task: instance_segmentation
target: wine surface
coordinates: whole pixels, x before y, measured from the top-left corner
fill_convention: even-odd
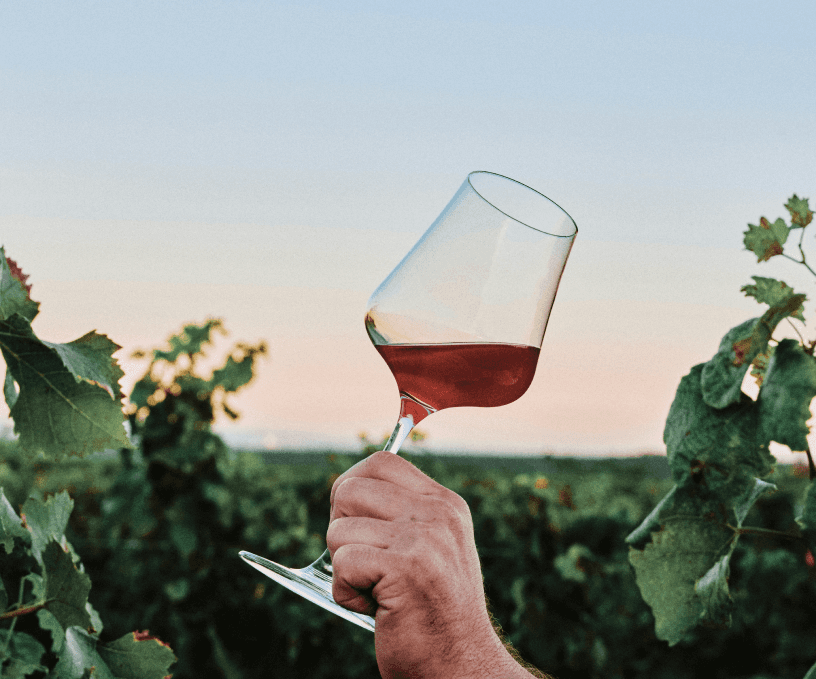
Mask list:
[[[453,407],[469,406],[490,407],[504,405],[516,400],[527,390],[533,378],[540,349],[532,346],[494,343],[456,343],[452,344],[410,344],[374,345],[394,375],[400,392],[426,404],[437,410]],[[415,411],[403,396],[401,417],[409,413],[414,415],[415,424],[425,416]]]

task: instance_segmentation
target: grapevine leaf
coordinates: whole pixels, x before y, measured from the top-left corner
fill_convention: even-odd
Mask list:
[[[0,644],[5,644],[10,635],[6,657],[11,659],[10,664],[3,666],[3,678],[8,679],[21,679],[34,672],[47,670],[40,664],[45,651],[43,645],[32,636],[23,632],[14,632],[3,628],[0,632]]]
[[[760,303],[766,304],[775,309],[793,309],[788,315],[804,322],[803,303],[806,299],[805,294],[795,294],[792,288],[782,281],[771,278],[752,276],[756,284],[743,286],[741,290],[747,297],[753,297]]]
[[[656,529],[660,524],[660,514],[665,508],[670,506],[673,501],[674,495],[678,487],[676,483],[654,508],[650,513],[634,531],[628,535],[624,542],[640,549],[650,536],[652,530]]]
[[[44,554],[46,609],[53,614],[58,623],[65,629],[76,626],[86,629],[91,628],[91,619],[86,608],[91,582],[88,575],[78,571],[70,555],[64,551],[56,542],[50,542],[46,548]]]
[[[39,622],[40,628],[51,633],[52,641],[51,651],[56,654],[60,654],[65,642],[65,631],[63,627],[56,618],[53,613],[44,608],[37,611],[37,615]]]
[[[124,375],[116,360],[112,359],[112,354],[122,348],[104,335],[100,335],[93,331],[78,339],[66,344],[58,344],[42,341],[42,344],[54,350],[61,360],[66,369],[73,374],[77,382],[83,381],[100,386],[107,391],[114,400],[121,401],[122,397],[119,381]]]
[[[89,616],[90,620],[90,626],[96,634],[100,634],[103,630],[104,626],[102,622],[101,618],[99,614],[93,607],[90,602],[86,602],[85,609]]]
[[[700,592],[697,585],[723,557],[723,548],[735,539],[733,532],[722,526],[718,521],[698,516],[674,516],[666,520],[661,530],[652,533],[652,541],[641,551],[630,546],[629,559],[635,571],[635,578],[644,600],[651,607],[655,620],[655,632],[657,637],[673,646],[681,640],[689,630],[696,626],[701,620],[721,621],[729,618],[730,600],[726,590],[723,596],[719,579],[710,575],[703,581]]]
[[[22,512],[25,517],[27,527],[32,539],[32,551],[36,559],[40,561],[47,545],[52,541],[61,542],[74,504],[67,491],[63,490],[59,494],[49,497],[45,502],[30,496],[23,505]]]
[[[769,346],[765,351],[758,354],[751,363],[751,375],[755,378],[757,386],[761,387],[764,381],[770,359],[773,355],[775,350],[775,346]]]
[[[799,199],[795,193],[788,201],[785,206],[791,215],[791,223],[804,227],[809,224],[813,218],[813,212],[809,209],[808,198]]]
[[[139,380],[134,386],[129,396],[129,400],[138,408],[144,407],[148,405],[147,399],[155,393],[159,385],[148,374]]]
[[[757,286],[746,286],[742,289],[757,288],[752,292],[760,302],[769,304],[769,309],[759,318],[751,319],[733,328],[724,336],[714,357],[705,365],[702,375],[702,385],[705,402],[712,407],[721,408],[737,403],[742,399],[741,388],[747,364],[752,363],[758,356],[769,351],[768,343],[776,326],[788,316],[802,317],[803,304],[807,296],[795,293],[782,282],[754,276]]]
[[[808,487],[805,496],[805,500],[801,516],[796,518],[796,521],[802,529],[804,536],[814,550],[816,550],[816,483],[811,482]]]
[[[10,371],[7,366],[3,389],[6,402],[9,409],[13,408],[13,407],[16,402],[19,392],[15,385],[15,383]]]
[[[6,257],[4,248],[0,246],[0,320],[8,320],[15,312],[30,322],[36,317],[40,304],[30,299],[30,285],[24,285],[28,276],[23,274],[21,270],[14,261]]]
[[[213,330],[218,329],[225,335],[221,319],[210,319],[201,326],[191,325],[186,325],[180,334],[169,337],[170,350],[165,351],[157,349],[153,351],[154,361],[162,360],[172,363],[176,361],[178,357],[182,355],[203,354],[202,346],[211,341],[210,336]]]
[[[770,360],[757,402],[761,424],[761,430],[765,439],[789,446],[793,451],[803,451],[808,449],[807,437],[809,429],[806,423],[811,416],[810,409],[811,400],[816,396],[816,360],[805,352],[797,340],[783,339],[777,345],[772,359]]]
[[[177,384],[181,387],[182,391],[194,394],[197,396],[209,393],[212,389],[211,381],[205,380],[194,375],[181,375],[176,378]]]
[[[766,493],[776,491],[777,487],[775,484],[769,483],[757,478],[753,487],[749,489],[744,498],[739,501],[734,508],[735,513],[737,520],[737,526],[741,527],[749,511],[759,497]]]
[[[704,365],[701,375],[701,386],[705,403],[714,408],[722,408],[740,402],[742,382],[747,369],[747,364],[752,362],[757,355],[766,350],[771,333],[759,317],[747,321],[733,328],[724,336],[714,357]]]
[[[13,549],[13,538],[17,537],[29,541],[31,537],[29,533],[23,526],[22,521],[13,508],[1,488],[0,491],[0,542],[5,548],[7,554],[11,553]]]
[[[730,594],[727,580],[729,572],[729,562],[737,542],[736,538],[731,541],[728,552],[715,563],[695,584],[695,591],[702,606],[702,611],[700,615],[700,623],[708,626],[723,627],[730,626],[733,603]]]
[[[211,383],[211,388],[221,387],[228,392],[233,392],[244,386],[252,380],[253,374],[253,358],[249,355],[239,362],[234,360],[232,356],[229,356],[225,365],[221,368],[213,372]]]
[[[69,627],[65,633],[65,644],[61,652],[56,667],[48,679],[85,679],[89,677],[96,679],[117,679],[97,651],[98,639],[78,627]],[[85,670],[93,670],[87,674]]]
[[[697,364],[681,381],[668,415],[664,431],[664,440],[673,478],[679,487],[695,487],[698,492],[716,497],[728,507],[734,507],[754,484],[755,478],[767,476],[773,469],[775,460],[769,451],[767,443],[760,435],[757,414],[757,404],[744,395],[740,402],[721,409],[715,409],[704,402],[701,381],[704,364]]]
[[[761,217],[759,226],[748,224],[748,230],[744,232],[744,244],[746,248],[756,254],[759,261],[767,261],[772,257],[783,253],[783,246],[787,239],[790,230],[781,217],[771,224],[766,218]]]
[[[814,664],[809,670],[803,678],[804,679],[816,679],[816,664]]]
[[[168,669],[176,661],[176,657],[168,645],[146,632],[131,632],[110,643],[98,646],[97,650],[117,679],[162,679],[169,674]]]
[[[14,379],[20,386],[20,393],[11,411],[21,446],[33,452],[42,452],[57,459],[73,454],[82,455],[112,447],[132,447],[125,432],[121,404],[100,384],[106,384],[115,395],[119,393],[116,375],[122,373],[110,355],[117,346],[102,336],[87,335],[68,345],[57,345],[43,342],[36,337],[27,322],[16,314],[6,321],[0,321],[0,348]],[[75,373],[62,359],[68,355],[71,359],[71,366],[83,368],[84,375]],[[92,346],[104,352],[92,359],[87,349]]]
[[[39,601],[44,601],[46,591],[45,580],[44,576],[33,572],[30,572],[27,576],[32,585],[32,593],[35,599]]]

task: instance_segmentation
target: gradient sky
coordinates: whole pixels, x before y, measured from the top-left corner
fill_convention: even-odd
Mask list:
[[[545,193],[571,213],[580,228],[548,326],[535,383],[519,402],[497,409],[456,409],[438,413],[421,425],[431,449],[604,454],[663,450],[661,430],[678,382],[691,366],[711,357],[725,331],[762,310],[738,291],[754,275],[779,276],[812,295],[812,283],[787,262],[757,263],[742,247],[742,230],[763,215],[775,220],[791,193],[813,197],[816,93],[815,5],[809,2],[705,2],[172,2],[0,4],[0,243],[31,277],[34,298],[43,304],[33,329],[48,341],[70,341],[95,328],[120,344],[127,391],[144,366],[127,358],[133,349],[157,346],[184,324],[222,316],[232,340],[268,341],[271,356],[259,365],[259,379],[233,401],[243,419],[221,429],[236,444],[291,448],[323,444],[354,447],[360,430],[375,436],[391,431],[398,405],[394,382],[362,329],[366,299],[438,215],[471,170],[484,169],[511,176]]]

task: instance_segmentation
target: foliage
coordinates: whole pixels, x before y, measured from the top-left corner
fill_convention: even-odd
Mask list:
[[[529,462],[530,472],[520,475],[500,458],[443,458],[418,452],[406,456],[423,471],[464,497],[471,508],[490,606],[504,633],[524,658],[561,679],[618,676],[749,678],[760,676],[779,678],[804,675],[816,650],[811,632],[816,596],[816,570],[805,563],[795,542],[756,534],[743,535],[731,558],[730,592],[741,613],[729,629],[696,631],[670,649],[654,635],[655,619],[636,586],[624,539],[674,483],[668,474],[657,477],[645,467],[631,467],[614,460],[575,461],[542,457]],[[362,458],[362,454],[322,454],[321,464],[285,463],[286,455],[235,453],[224,466],[224,490],[215,500],[218,511],[211,523],[220,526],[213,574],[201,588],[193,584],[183,600],[158,603],[178,577],[171,567],[174,547],[167,545],[165,566],[130,544],[151,538],[118,537],[115,550],[127,550],[127,558],[84,558],[94,584],[92,600],[112,640],[133,627],[147,627],[172,644],[180,659],[173,674],[178,679],[193,677],[329,677],[347,679],[377,676],[372,636],[305,601],[257,573],[237,558],[237,551],[245,548],[287,565],[305,565],[322,553],[328,518],[328,492],[335,477]],[[70,541],[85,555],[97,554],[97,545],[106,539],[102,507],[111,499],[115,477],[104,460],[92,462],[84,487],[73,469],[79,462],[70,460],[47,467],[42,474],[42,490],[51,491],[73,484],[76,504],[69,527]],[[768,530],[782,530],[800,513],[799,498],[807,486],[806,469],[777,468],[772,477],[779,490],[759,497],[744,522]],[[216,648],[224,667],[228,660],[235,673],[227,675],[216,662]],[[204,619],[214,614],[214,635],[209,636]]]
[[[74,504],[67,491],[48,497],[34,487],[18,513],[0,487],[0,624],[0,672],[11,678],[47,673],[50,679],[82,679],[93,676],[102,679],[162,679],[176,658],[168,646],[147,632],[130,632],[108,643],[101,642],[102,620],[88,600],[92,582],[65,532]],[[19,267],[0,246],[0,347],[7,366],[3,392],[19,435],[19,455],[4,459],[4,467],[18,466],[35,458],[61,460],[70,455],[84,456],[113,445],[130,446],[123,424],[119,379],[123,374],[111,354],[120,347],[94,331],[68,344],[51,343],[38,338],[30,326],[40,307],[30,296],[31,286]]]
[[[179,658],[177,676],[206,676],[193,667],[216,667],[217,676],[234,676],[237,671],[221,640],[232,624],[228,610],[238,617],[233,601],[239,600],[232,571],[239,566],[235,551],[229,548],[236,538],[219,503],[231,492],[227,485],[230,454],[220,437],[210,428],[219,413],[238,418],[227,397],[251,382],[255,360],[266,353],[266,345],[234,344],[223,364],[208,376],[201,374],[200,364],[215,331],[224,332],[221,320],[211,319],[199,326],[187,325],[169,340],[169,349],[153,349],[145,373],[135,384],[126,409],[138,451],[122,450],[122,467],[106,498],[85,509],[99,519],[93,528],[86,522],[80,528],[86,536],[93,530],[94,540],[88,544],[88,564],[102,588],[99,601],[116,610],[112,617],[152,627],[162,637],[171,638]],[[147,357],[146,352],[136,352],[135,357]]]
[[[718,627],[731,625],[734,603],[729,587],[729,571],[741,536],[771,533],[761,527],[743,525],[754,503],[777,487],[766,480],[774,472],[774,459],[768,448],[773,441],[806,454],[811,482],[803,498],[800,517],[772,533],[789,542],[798,560],[812,567],[816,543],[816,494],[813,490],[816,473],[807,440],[811,401],[816,395],[816,342],[806,342],[792,319],[804,324],[804,294],[796,293],[784,281],[754,276],[754,284],[742,287],[743,293],[768,307],[761,317],[751,319],[728,331],[711,361],[693,367],[680,383],[666,422],[664,437],[674,485],[645,520],[628,538],[629,556],[641,593],[654,614],[656,634],[672,646],[687,638],[697,626]],[[781,255],[800,264],[816,275],[807,263],[802,245],[807,226],[813,221],[807,200],[793,196],[786,205],[790,215],[790,225],[780,218],[773,222],[763,217],[745,232],[744,245],[762,262]],[[783,319],[793,326],[800,340],[773,338],[774,332]],[[760,388],[756,401],[742,392],[748,371]],[[787,254],[784,247],[798,229],[798,259]]]

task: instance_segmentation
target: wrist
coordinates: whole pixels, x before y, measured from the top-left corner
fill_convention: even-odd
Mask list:
[[[455,668],[448,668],[444,675],[445,679],[534,679],[534,675],[527,671],[510,653],[492,627],[480,643],[471,645],[472,653],[462,654]]]

